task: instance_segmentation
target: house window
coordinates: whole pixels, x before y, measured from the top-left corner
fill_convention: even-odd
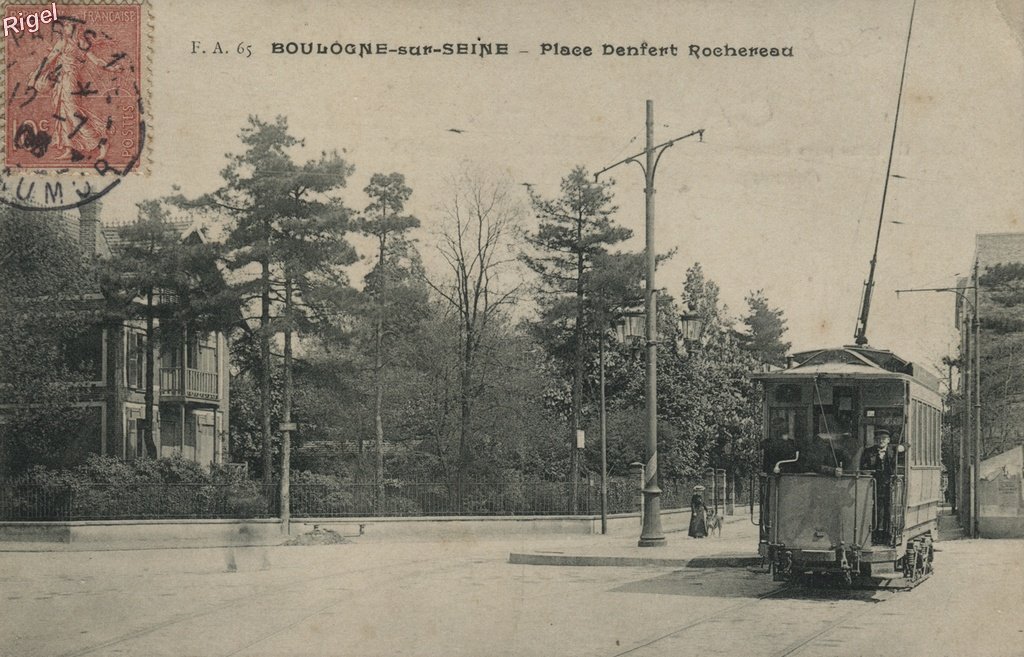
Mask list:
[[[180,448],[182,444],[181,439],[180,426],[177,417],[169,413],[161,412],[160,429],[161,444],[162,448]]]
[[[217,372],[217,353],[216,338],[215,334],[209,334],[200,341],[199,348],[198,369],[207,372]]]
[[[84,375],[87,380],[97,381],[102,379],[103,330],[99,327],[88,327],[63,342],[63,363],[72,371]]]
[[[180,349],[176,346],[167,345],[164,341],[164,348],[160,348],[162,368],[176,368],[180,366]]]
[[[195,336],[190,334],[186,346],[186,367],[192,369],[197,369],[199,346],[198,342]]]
[[[128,352],[126,361],[127,373],[127,384],[130,388],[139,389],[145,389],[146,342],[144,333],[129,332],[127,336],[128,344]]]
[[[184,446],[195,447],[196,445],[196,430],[197,418],[193,415],[187,419]]]

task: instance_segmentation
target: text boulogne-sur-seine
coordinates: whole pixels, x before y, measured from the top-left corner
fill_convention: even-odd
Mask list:
[[[429,44],[396,44],[385,42],[272,42],[271,54],[306,55],[326,55],[368,57],[392,55],[405,56],[467,56],[483,58],[493,56],[508,56],[513,52],[509,44],[501,42],[485,42],[478,37],[476,41]],[[543,56],[568,57],[590,57],[596,54],[618,57],[677,57],[681,51],[676,44],[654,45],[644,42],[634,45],[620,45],[605,43],[597,47],[586,45],[565,44],[557,42],[540,43],[539,54]],[[728,44],[712,47],[690,44],[688,48],[688,56],[698,59],[726,57],[793,57],[793,46],[749,46],[735,47]]]

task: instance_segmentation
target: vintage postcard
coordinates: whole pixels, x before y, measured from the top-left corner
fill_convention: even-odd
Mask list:
[[[752,0],[597,0],[493,2],[482,0],[27,0],[2,2],[0,225],[0,656],[568,655],[1021,655],[1024,594],[1024,111],[1024,5],[1018,0]]]

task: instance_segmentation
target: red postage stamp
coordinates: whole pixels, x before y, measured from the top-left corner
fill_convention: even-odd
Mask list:
[[[143,84],[142,48],[143,8],[140,4],[109,3],[69,4],[12,4],[4,6],[6,88],[5,99],[5,166],[10,169],[93,169],[121,174],[137,169],[145,137],[141,88]]]

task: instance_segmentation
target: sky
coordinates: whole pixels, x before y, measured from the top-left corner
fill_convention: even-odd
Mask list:
[[[131,218],[136,201],[169,193],[175,184],[190,196],[217,188],[226,153],[238,151],[237,134],[249,115],[287,115],[293,134],[306,140],[299,161],[336,148],[356,167],[343,198],[357,210],[368,202],[361,190],[374,172],[401,171],[414,191],[409,208],[423,223],[421,248],[430,263],[430,236],[441,220],[450,178],[465,167],[533,186],[540,195],[554,196],[561,178],[578,164],[595,171],[643,149],[645,100],[653,100],[656,143],[703,128],[704,141],[684,140],[666,151],[657,168],[655,237],[659,251],[678,251],[658,272],[657,284],[678,296],[686,268],[698,260],[734,314],[742,313],[745,295],[759,288],[786,314],[794,350],[850,344],[874,243],[911,9],[911,1],[788,2],[606,1],[553,3],[260,1],[193,2],[156,0],[152,3],[147,173],[130,179],[103,199],[107,220]],[[1024,220],[1024,56],[1021,2],[920,0],[915,11],[893,166],[883,227],[868,336],[872,345],[933,365],[955,348],[952,294],[895,295],[898,288],[949,286],[969,268],[976,232],[1021,231]],[[434,44],[478,41],[510,44],[508,57],[428,57],[272,54],[273,42]],[[635,232],[627,248],[643,248],[644,183],[638,166],[615,169],[617,221]],[[793,57],[689,57],[689,45],[792,47]],[[640,45],[677,46],[677,57],[617,57],[600,55],[602,44]],[[591,57],[540,55],[542,42],[593,47]],[[251,46],[252,56],[237,55],[238,45]],[[211,54],[218,41],[227,54]]]

